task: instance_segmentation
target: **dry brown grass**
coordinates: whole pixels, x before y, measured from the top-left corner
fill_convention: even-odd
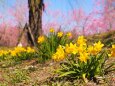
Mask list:
[[[90,35],[86,37],[88,41],[89,44],[91,44],[100,40],[101,41],[103,41],[101,42],[105,44],[105,47],[110,47],[112,45],[110,44],[115,44],[115,30],[111,30],[113,31],[110,31],[103,33],[98,34]]]

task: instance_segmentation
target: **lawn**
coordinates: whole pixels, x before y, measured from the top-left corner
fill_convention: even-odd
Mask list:
[[[87,57],[87,53],[85,53],[86,56],[82,59],[78,56],[83,55],[78,53],[82,51],[78,51],[75,49],[80,48],[74,44],[75,38],[72,38],[70,33],[54,32],[53,29],[52,29],[47,37],[45,36],[40,36],[38,39],[38,44],[37,49],[31,48],[30,47],[24,48],[21,46],[13,48],[7,48],[1,47],[0,50],[4,50],[5,54],[0,56],[0,86],[50,86],[98,86],[114,86],[115,84],[115,71],[110,71],[115,68],[115,58],[111,56],[108,58],[104,59],[102,59],[106,57],[106,54],[103,54],[104,50],[111,50],[111,46],[115,43],[115,36],[113,31],[101,34],[96,34],[92,36],[90,36],[84,37],[87,39],[88,45],[93,43],[96,42],[94,46],[95,48],[96,44],[104,48],[102,49],[98,48],[98,51],[94,51],[97,53],[91,52],[95,55],[89,55],[92,57]],[[104,67],[105,68],[101,67],[95,62],[100,62],[101,65],[106,60]],[[103,69],[108,67],[109,67],[110,64],[114,64],[112,66],[108,71]],[[85,38],[81,41],[77,41],[77,43],[85,42]],[[97,41],[101,40],[103,44],[104,42],[104,45]],[[88,68],[90,69],[86,71],[87,72],[83,72]],[[79,36],[77,40],[82,39],[82,36],[80,39]],[[59,70],[63,65],[63,69]],[[66,57],[68,58],[65,58],[65,51],[66,53]],[[96,57],[97,60],[93,59]],[[99,68],[103,68],[102,72],[101,69]],[[69,39],[66,37],[71,37]],[[113,41],[108,41],[111,39]],[[45,40],[47,42],[42,42]],[[100,60],[101,61],[103,62],[101,64]],[[83,44],[83,46],[87,46],[85,45]],[[110,53],[108,54],[112,54],[112,52]],[[77,58],[75,57],[79,57],[79,59]],[[93,65],[88,64],[90,63]],[[114,56],[114,51],[113,54]],[[91,60],[89,59],[92,58]],[[91,69],[94,68],[93,70]]]

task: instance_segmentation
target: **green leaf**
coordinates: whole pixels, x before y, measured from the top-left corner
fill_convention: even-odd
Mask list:
[[[66,72],[60,75],[59,77],[67,76],[68,75],[77,73],[74,71],[68,71],[70,72]]]
[[[74,66],[79,67],[79,64],[73,64]]]

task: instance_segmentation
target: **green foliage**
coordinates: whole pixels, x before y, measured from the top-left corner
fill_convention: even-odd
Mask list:
[[[110,63],[109,65],[105,65],[105,64],[109,57],[108,56],[107,52],[105,51],[102,52],[95,56],[91,55],[93,56],[90,56],[90,60],[89,58],[85,64],[85,62],[81,62],[78,58],[77,61],[75,57],[70,58],[72,57],[67,58],[66,62],[61,63],[61,68],[56,71],[56,73],[58,73],[60,78],[63,77],[74,79],[78,79],[82,78],[85,82],[89,81],[87,79],[91,80],[95,78],[94,77],[98,76],[102,76],[107,73],[111,71],[114,71],[115,69],[111,69],[113,68],[111,67],[115,65],[115,63]]]
[[[18,83],[23,82],[27,82],[29,80],[28,73],[26,70],[23,69],[19,70],[21,69],[17,69],[15,70],[11,73],[8,75],[10,76],[8,76],[10,81],[15,84]]]
[[[42,43],[38,44],[38,48],[39,60],[41,60],[41,62],[43,62],[49,59],[51,59],[53,53],[56,52],[57,47],[60,45],[64,45],[70,42],[71,40],[72,42],[72,40],[68,38],[66,34],[61,36],[60,38],[56,32],[52,32],[54,33],[49,33],[48,36],[45,36],[45,41]]]
[[[17,46],[18,47],[16,47],[13,49],[0,50],[0,61],[14,60],[16,61],[29,60],[35,57],[36,55],[36,54],[35,50],[29,47],[26,48]]]
[[[36,54],[34,53],[22,52],[20,54],[16,54],[18,55],[12,57],[12,59],[16,61],[29,60],[35,57]]]
[[[9,60],[1,61],[1,65],[0,66],[3,68],[7,68],[21,63],[21,61],[16,61],[12,59],[7,59]]]

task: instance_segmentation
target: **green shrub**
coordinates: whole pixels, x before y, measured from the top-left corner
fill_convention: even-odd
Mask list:
[[[72,40],[68,38],[71,36],[71,32],[70,35],[65,34],[62,32],[57,32],[57,33],[53,31],[53,28],[52,31],[50,29],[50,34],[49,32],[48,36],[42,36],[38,37],[38,47],[39,61],[41,58],[41,61],[45,61],[46,60],[51,59],[53,53],[56,52],[57,47],[60,45],[65,45],[65,44],[70,42]]]

